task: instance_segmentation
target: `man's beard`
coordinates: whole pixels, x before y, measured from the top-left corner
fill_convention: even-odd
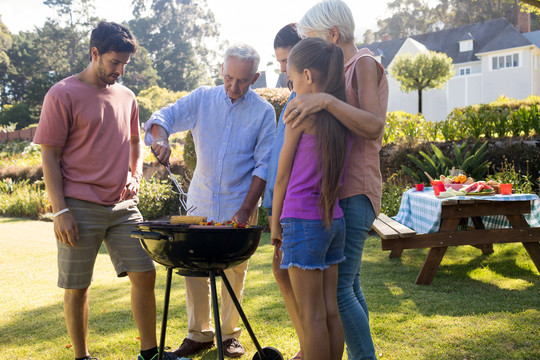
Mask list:
[[[101,81],[108,85],[114,85],[120,76],[114,78],[113,74],[117,75],[113,73],[107,74],[101,58],[100,57],[98,71],[98,75]]]

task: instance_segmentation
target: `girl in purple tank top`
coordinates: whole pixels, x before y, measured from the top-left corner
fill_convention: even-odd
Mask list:
[[[337,195],[342,181],[350,146],[350,132],[326,110],[316,113],[297,127],[286,125],[284,142],[279,159],[277,176],[274,189],[271,239],[282,241],[282,269],[287,269],[299,312],[303,335],[300,339],[303,359],[342,359],[344,337],[337,302],[338,263],[345,261],[344,250],[345,229],[342,211],[339,206]],[[306,38],[293,47],[288,57],[287,74],[293,85],[293,91],[299,95],[317,92],[325,92],[345,101],[345,84],[342,52],[339,47],[319,38]]]

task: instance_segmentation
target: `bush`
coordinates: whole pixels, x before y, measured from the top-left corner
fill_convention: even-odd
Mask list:
[[[478,139],[472,149],[467,150],[468,145],[466,141],[460,145],[454,143],[453,152],[453,157],[451,158],[443,153],[437,146],[432,143],[430,144],[433,152],[431,156],[422,151],[418,151],[421,157],[417,157],[412,154],[407,154],[408,157],[416,166],[412,168],[402,163],[401,167],[405,172],[417,182],[429,182],[428,173],[431,178],[436,179],[442,175],[449,176],[453,168],[462,170],[466,175],[478,179],[482,179],[488,171],[491,162],[484,160],[487,155],[487,150],[488,142],[481,143]]]
[[[400,170],[399,172],[392,174],[387,180],[383,182],[382,192],[381,207],[381,212],[389,216],[394,216],[398,213],[400,206],[403,193],[410,187],[404,177],[402,172]]]
[[[185,136],[184,139],[183,157],[187,176],[191,179],[193,175],[196,165],[197,161],[194,144],[193,137],[191,131],[188,131]]]
[[[26,141],[14,140],[0,145],[0,166],[3,168],[13,165],[20,167],[35,166],[41,166],[41,151],[39,145]]]
[[[157,85],[141,91],[137,96],[137,100],[139,107],[139,119],[141,123],[146,122],[154,112],[174,102],[180,98],[188,94],[188,92],[184,91],[175,92],[165,88],[161,88]]]
[[[50,211],[50,203],[46,194],[43,181],[38,181],[31,183],[27,180],[18,182],[13,181],[9,178],[0,180],[0,215],[15,217],[26,217],[34,219],[38,219],[42,215]]]
[[[538,191],[537,187],[540,180],[540,147],[528,145],[524,143],[514,143],[504,146],[497,146],[490,150],[488,160],[493,164],[490,170],[490,174],[504,173],[506,171],[512,170],[519,174],[526,174],[535,185],[533,185],[533,190]],[[511,163],[511,167],[507,165]]]
[[[172,191],[171,182],[167,180],[160,180],[156,178],[155,174],[148,180],[142,179],[139,196],[139,205],[138,207],[142,215],[145,220],[154,220],[173,214],[178,214],[180,205],[178,194]]]
[[[38,122],[39,118],[39,110],[31,108],[29,104],[25,102],[18,102],[14,104],[6,104],[0,112],[0,126],[8,126],[12,124],[16,124],[16,129],[22,129],[34,123]]]
[[[512,189],[516,191],[516,193],[532,193],[534,185],[528,172],[524,174],[516,170],[513,164],[508,163],[507,159],[505,157],[503,162],[499,171],[487,177],[487,180],[495,180],[501,183],[509,183],[513,184]]]
[[[422,139],[428,140],[433,138],[433,128],[426,124],[434,124],[425,120],[421,114],[414,115],[403,111],[396,111],[387,113],[387,117],[385,129],[383,136],[383,146],[392,143],[414,143]],[[435,131],[435,140],[437,140],[437,134]]]
[[[27,180],[21,181],[17,181],[7,178],[0,181],[0,215],[4,216],[19,217],[26,217],[35,219],[42,218],[46,218],[51,209],[47,194],[42,180],[31,183]],[[153,176],[149,181],[142,179],[139,197],[139,209],[145,220],[151,220],[158,219],[173,214],[178,214],[180,204],[177,193],[173,192],[170,181],[164,180],[158,180]]]
[[[276,115],[276,123],[279,117],[289,98],[291,93],[288,89],[284,88],[260,88],[253,90],[258,94],[270,103],[274,107]]]
[[[522,136],[527,137],[531,135],[540,135],[540,118],[538,108],[540,101],[540,97],[536,96],[531,96],[522,100],[510,99],[503,96],[495,101],[488,104],[477,104],[455,109],[450,113],[445,121],[448,125],[452,124],[452,129],[448,129],[453,133],[451,137],[445,137],[445,140],[455,140],[484,137],[498,137],[500,138],[508,136],[518,137]]]

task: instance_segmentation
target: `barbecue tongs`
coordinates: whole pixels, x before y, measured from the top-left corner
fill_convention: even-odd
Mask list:
[[[159,163],[167,169],[169,176],[175,185],[179,193],[179,200],[184,210],[188,213],[194,211],[197,207],[196,205],[188,196],[183,190],[178,181],[175,175],[170,171],[170,166],[164,163],[160,160],[152,147],[150,147],[152,152],[156,158]]]

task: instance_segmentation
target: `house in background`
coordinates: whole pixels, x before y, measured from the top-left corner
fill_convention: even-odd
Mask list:
[[[520,13],[518,17],[518,27],[511,24],[505,19],[501,18],[451,29],[399,39],[383,41],[361,46],[369,48],[380,62],[388,69],[392,66],[393,59],[398,55],[408,53],[415,54],[428,50],[445,53],[453,59],[454,76],[440,89],[424,90],[422,94],[423,98],[422,113],[427,120],[436,121],[444,120],[455,107],[492,102],[502,95],[516,99],[522,99],[532,95],[540,95],[540,31],[530,32],[530,14]],[[389,100],[388,111],[402,110],[414,114],[418,112],[418,92],[405,93],[401,91],[398,82],[389,76]]]
[[[266,88],[267,86],[266,71],[259,71],[260,75],[259,77],[253,85],[251,85],[252,90],[253,89],[260,88]]]

